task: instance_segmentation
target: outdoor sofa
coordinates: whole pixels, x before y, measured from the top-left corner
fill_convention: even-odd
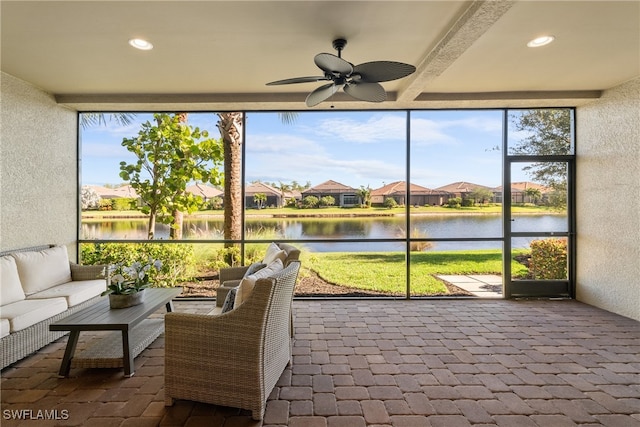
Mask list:
[[[0,252],[0,328],[1,368],[4,368],[36,351],[61,337],[68,332],[49,332],[50,324],[96,302],[106,287],[106,280],[102,275],[103,265],[84,266],[69,262],[66,247],[45,245],[9,251]]]
[[[221,308],[217,307],[209,314],[169,313],[165,314],[165,404],[169,406],[173,404],[174,399],[183,399],[250,410],[255,420],[261,420],[264,415],[267,399],[287,365],[291,363],[292,353],[291,307],[294,288],[301,263],[295,259],[285,268],[255,281],[249,294],[229,311],[221,314],[216,314]],[[279,258],[274,264],[283,262]],[[269,265],[262,270],[269,270]]]

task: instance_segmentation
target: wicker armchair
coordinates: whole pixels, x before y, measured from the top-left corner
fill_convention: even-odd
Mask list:
[[[292,350],[290,315],[293,292],[300,266],[299,261],[293,261],[285,269],[268,279],[259,279],[247,300],[233,311],[219,315],[205,315],[178,313],[166,313],[165,318],[165,405],[172,405],[174,399],[182,399],[251,410],[253,419],[262,420],[267,399],[285,368],[291,362]]]
[[[219,277],[220,285],[217,290],[216,305],[221,308],[229,290],[238,286],[249,266],[241,266],[237,267],[220,268]],[[284,261],[284,266],[286,267],[293,261],[299,259],[300,254],[300,250],[294,246],[286,243],[276,243],[286,254],[286,258]]]

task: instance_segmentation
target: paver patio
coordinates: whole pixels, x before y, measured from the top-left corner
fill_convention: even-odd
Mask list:
[[[121,369],[72,369],[70,378],[56,378],[66,341],[65,337],[2,372],[2,425],[50,426],[57,425],[123,426],[291,426],[295,427],[420,426],[446,427],[467,426],[544,426],[640,426],[640,322],[573,301],[516,301],[480,300],[367,301],[294,301],[296,336],[293,365],[284,372],[268,403],[264,422],[254,422],[245,411],[179,400],[171,409],[164,406],[163,383],[163,336],[136,358],[136,375],[125,379]],[[213,306],[213,301],[175,302],[175,311],[206,312]],[[17,421],[17,414],[37,416],[39,409],[58,416],[59,420]],[[86,346],[93,339],[88,335],[78,345]]]

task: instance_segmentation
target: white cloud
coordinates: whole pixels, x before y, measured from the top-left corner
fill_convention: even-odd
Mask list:
[[[261,180],[270,182],[275,181],[291,182],[293,180],[303,183],[310,181],[313,186],[329,180],[334,180],[358,189],[361,185],[376,187],[383,181],[389,182],[404,179],[404,167],[390,164],[382,160],[359,159],[342,159],[333,157],[325,153],[301,151],[290,151],[286,157],[274,152],[264,152],[253,155],[247,165],[246,177],[248,181]]]
[[[406,119],[404,115],[392,114],[375,114],[366,121],[358,121],[353,119],[340,117],[322,120],[317,127],[311,129],[314,133],[335,138],[349,142],[360,143],[373,143],[383,141],[387,142],[396,140],[405,141]]]
[[[263,134],[261,135],[252,135],[247,137],[246,152],[255,155],[261,153],[277,153],[283,155],[288,155],[294,152],[299,151],[310,153],[323,153],[324,149],[321,145],[307,138],[286,134]]]
[[[493,134],[499,136],[502,130],[502,121],[497,118],[469,117],[456,120],[436,120],[416,117],[411,119],[411,140],[412,144],[421,145],[448,144],[457,144],[461,142],[459,138],[452,131],[459,133],[462,131],[468,132],[469,131]]]

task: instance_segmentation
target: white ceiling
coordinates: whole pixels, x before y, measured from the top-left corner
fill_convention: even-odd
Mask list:
[[[304,103],[307,94],[322,83],[266,87],[265,82],[293,77],[322,75],[312,60],[318,52],[334,53],[331,40],[342,36],[349,41],[341,56],[354,64],[378,60],[403,61],[417,66],[417,72],[405,79],[383,83],[390,99],[378,104],[354,101],[341,92],[315,109],[433,108],[579,105],[599,96],[601,91],[640,76],[640,1],[218,1],[1,1],[1,69],[55,95],[58,102],[80,110],[202,109],[225,110],[243,109],[288,110],[307,109]],[[525,45],[531,38],[550,33],[557,38],[553,44],[532,50]],[[132,37],[146,38],[155,45],[152,51],[136,51],[126,43]]]

